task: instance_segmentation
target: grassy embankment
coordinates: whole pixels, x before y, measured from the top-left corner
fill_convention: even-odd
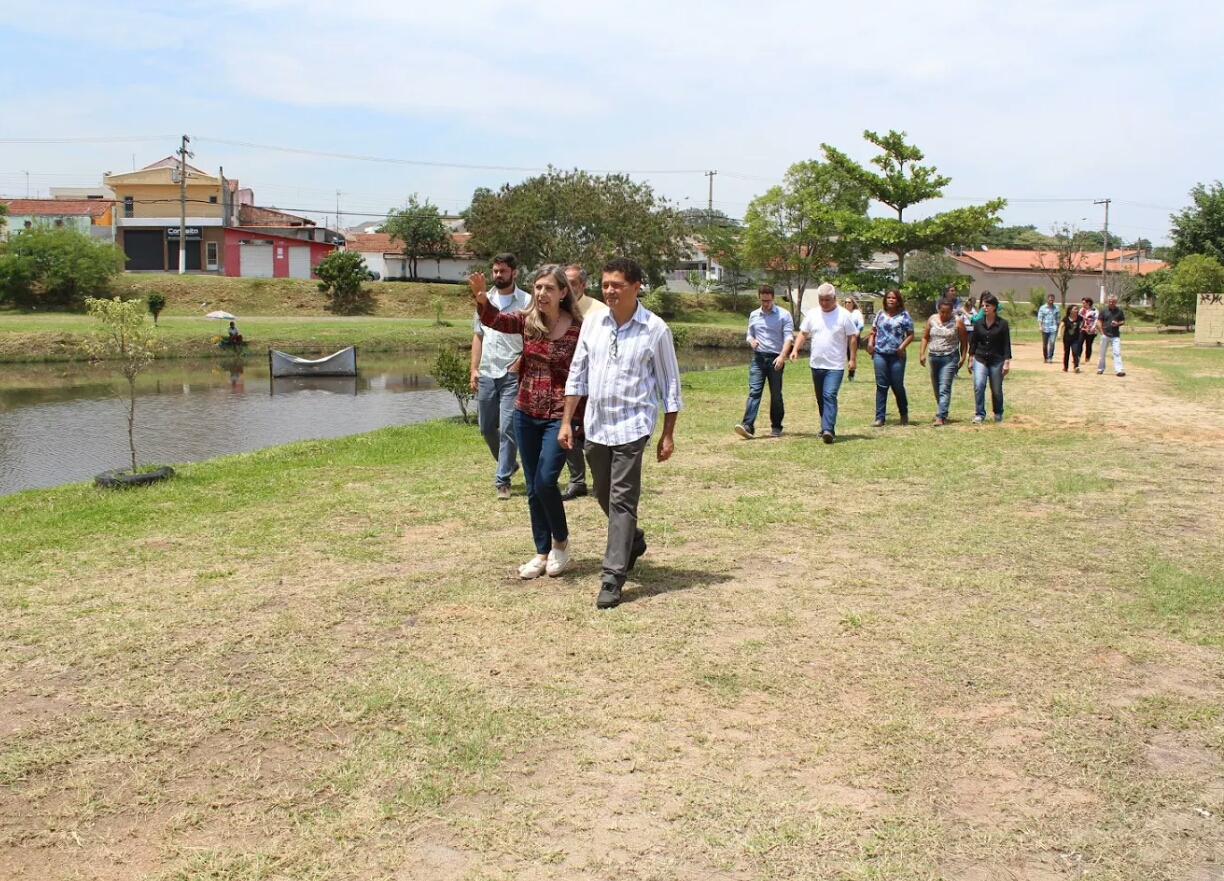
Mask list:
[[[488,455],[473,427],[441,422],[185,465],[175,481],[120,495],[77,485],[1,498],[0,675],[0,877],[202,879],[725,878],[1209,880],[1224,861],[1224,679],[1224,401],[1224,355],[1142,341],[1128,347],[1128,377],[1060,374],[1025,344],[1007,384],[1008,422],[973,429],[966,384],[957,382],[953,426],[929,428],[930,394],[915,363],[909,382],[917,426],[870,430],[872,384],[845,384],[838,445],[821,445],[806,372],[789,370],[787,437],[744,443],[729,432],[743,405],[745,369],[687,376],[674,460],[646,465],[643,523],[651,542],[618,611],[595,613],[601,519],[591,498],[569,505],[577,569],[562,579],[520,583],[513,571],[530,551],[525,500],[493,501]]]

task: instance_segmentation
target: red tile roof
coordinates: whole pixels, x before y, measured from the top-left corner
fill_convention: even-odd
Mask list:
[[[347,235],[346,249],[366,253],[398,254],[402,253],[402,244],[398,241],[392,241],[391,235],[383,233],[351,233]],[[471,233],[451,233],[456,257],[468,257],[470,253],[467,248],[467,243],[470,238]]]
[[[59,216],[81,216],[100,217],[115,203],[111,200],[97,199],[18,199],[6,200],[0,199],[8,205],[10,215]]]
[[[968,251],[955,258],[968,268],[981,269],[994,272],[1021,271],[1046,272],[1045,267],[1057,267],[1057,252],[1050,251],[1011,249],[993,249],[985,251]],[[1108,270],[1113,271],[1124,271],[1136,274],[1145,275],[1168,266],[1164,261],[1144,259],[1140,264],[1136,259],[1140,252],[1133,250],[1113,250],[1108,253]],[[1078,254],[1076,260],[1084,273],[1101,273],[1102,254],[1098,251]]]

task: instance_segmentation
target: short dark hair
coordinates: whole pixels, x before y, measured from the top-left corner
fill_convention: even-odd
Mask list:
[[[996,310],[998,310],[999,304],[998,298],[993,294],[989,292],[984,292],[981,298],[982,305],[991,304],[995,306]]]
[[[492,258],[491,265],[500,263],[506,265],[512,270],[516,270],[518,265],[516,257],[511,253],[506,252],[498,254]]]
[[[624,257],[616,257],[607,261],[602,268],[602,273],[621,273],[628,283],[640,283],[643,279],[642,269],[638,263],[630,258]]]
[[[773,285],[767,284],[763,284],[759,287],[758,294],[761,295],[767,294],[771,296],[775,296],[775,291]]]
[[[1090,297],[1084,297],[1081,301],[1082,303],[1086,303],[1090,305],[1094,303],[1093,299]]]
[[[937,309],[947,306],[950,310],[955,308],[955,300],[950,297],[942,297],[937,301],[936,306]]]

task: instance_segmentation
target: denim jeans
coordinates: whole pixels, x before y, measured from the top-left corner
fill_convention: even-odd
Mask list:
[[[1098,368],[1098,372],[1103,372],[1106,364],[1106,353],[1107,349],[1112,351],[1114,372],[1119,373],[1123,372],[1123,364],[1121,354],[1121,341],[1119,336],[1108,336],[1102,335],[1099,353]]]
[[[755,425],[766,381],[768,381],[770,394],[770,414],[771,430],[781,431],[783,427],[784,412],[783,389],[783,373],[785,365],[781,368],[774,368],[774,362],[779,355],[758,352],[754,352],[749,371],[749,393],[742,423],[751,431],[755,431]]]
[[[946,355],[928,354],[928,362],[933,391],[937,402],[937,419],[948,419],[953,383],[957,372],[959,360],[959,352]]]
[[[1053,360],[1055,351],[1055,345],[1057,334],[1057,330],[1048,332],[1043,330],[1041,331],[1044,361],[1049,361]]]
[[[1063,367],[1066,371],[1070,365],[1069,362],[1073,361],[1073,366],[1077,369],[1079,368],[1082,342],[1080,335],[1074,334],[1068,337],[1064,333],[1063,344]]]
[[[908,420],[908,399],[904,384],[904,378],[906,359],[895,353],[884,354],[877,351],[873,356],[876,382],[876,421],[883,422],[886,417],[888,394],[890,387],[895,396],[900,418]]]
[[[515,401],[518,389],[518,374],[508,373],[496,379],[482,376],[478,378],[477,401],[477,414],[480,431],[490,451],[497,463],[494,482],[496,486],[509,486],[515,463],[516,449],[514,425]]]
[[[566,450],[559,445],[557,436],[561,421],[557,419],[540,419],[515,410],[514,415],[514,426],[522,459],[532,531],[537,553],[546,554],[553,548],[553,542],[564,542],[568,540],[568,528],[558,480],[566,459]]]
[[[988,381],[990,386],[993,413],[997,420],[1002,418],[1004,406],[1003,389],[1003,362],[1001,361],[988,365],[978,360],[973,360],[973,373],[975,404],[975,416],[984,419],[986,415],[985,406],[985,391]]]
[[[841,369],[811,368],[814,388],[821,420],[821,432],[829,432],[835,435],[836,421],[838,413],[838,396],[845,372]]]

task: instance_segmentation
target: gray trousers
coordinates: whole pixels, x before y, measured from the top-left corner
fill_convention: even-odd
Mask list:
[[[607,446],[587,440],[586,453],[596,497],[609,522],[607,542],[602,565],[602,582],[623,586],[627,576],[632,544],[645,539],[643,531],[637,527],[637,510],[640,498],[643,454],[650,438],[646,436],[627,444]]]
[[[586,467],[584,454],[585,438],[582,423],[574,423],[572,427],[573,447],[567,451],[566,459],[569,475],[569,486],[577,488],[586,488]]]

